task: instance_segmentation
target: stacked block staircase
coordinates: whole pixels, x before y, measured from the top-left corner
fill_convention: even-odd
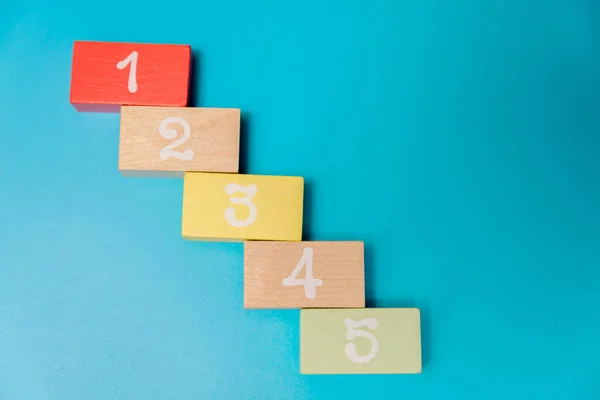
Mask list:
[[[421,372],[420,311],[414,308],[365,308],[364,243],[357,241],[302,241],[304,179],[300,177],[239,174],[240,110],[232,108],[210,108],[188,107],[192,53],[191,46],[156,44],[75,41],[73,54],[70,101],[78,111],[120,112],[119,170],[126,176],[177,177],[184,179],[182,222],[182,237],[189,240],[240,241],[244,242],[244,307],[251,309],[300,309],[300,372],[304,374],[400,374]]]

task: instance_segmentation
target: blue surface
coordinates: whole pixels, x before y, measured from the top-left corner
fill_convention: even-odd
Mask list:
[[[25,0],[2,5],[0,24],[0,399],[476,399],[600,399],[600,82],[600,3],[592,0],[468,0],[204,1],[149,3],[145,1],[80,2]],[[197,57],[194,105],[243,108],[245,119],[244,169],[248,173],[302,175],[307,181],[305,236],[311,239],[364,239],[367,247],[367,293],[369,306],[415,306],[422,309],[424,370],[419,376],[299,376],[298,311],[243,311],[242,245],[186,242],[180,237],[182,180],[122,178],[117,169],[118,115],[77,114],[68,101],[72,44],[75,39],[191,44]]]

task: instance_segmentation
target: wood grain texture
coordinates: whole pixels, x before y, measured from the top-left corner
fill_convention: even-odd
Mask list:
[[[309,241],[297,242],[263,242],[247,241],[244,245],[244,308],[342,308],[346,307],[359,308],[365,306],[364,263],[364,243],[359,241],[345,242]],[[315,288],[312,294],[304,286],[285,284],[284,280],[291,275],[301,260],[308,261],[305,256],[310,254],[312,261],[311,270],[313,278],[321,280],[321,285]],[[302,279],[306,277],[308,265],[304,263],[296,279]],[[309,253],[304,249],[312,249]]]
[[[190,46],[186,45],[75,41],[73,51],[70,100],[74,107],[80,111],[118,112],[121,105],[173,106],[185,107],[188,102],[188,98],[192,57]],[[135,77],[136,85],[135,92],[131,92],[128,84],[132,63],[118,69],[117,64],[131,55],[133,51],[137,52]]]
[[[422,372],[420,313],[418,308],[364,308],[362,309],[334,309],[310,310],[304,309],[300,311],[300,368],[302,374],[413,374]]]
[[[182,237],[192,240],[222,240],[226,241],[261,240],[300,241],[302,233],[303,203],[304,181],[302,177],[186,172],[184,179],[182,227]]]
[[[184,171],[225,172],[239,172],[240,109],[212,108],[165,107],[146,107],[124,106],[121,110],[121,120],[119,154],[119,169],[124,175],[135,176],[151,176],[155,177],[170,176],[183,177]],[[175,141],[184,139],[187,127],[189,130],[189,138],[178,146],[168,149]],[[180,157],[188,151],[192,159],[184,159]]]

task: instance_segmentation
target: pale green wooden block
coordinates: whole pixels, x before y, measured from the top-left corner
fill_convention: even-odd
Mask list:
[[[415,308],[368,308],[364,309],[304,309],[300,311],[301,319],[300,368],[302,374],[401,374],[420,373],[422,369],[420,323],[420,310]]]

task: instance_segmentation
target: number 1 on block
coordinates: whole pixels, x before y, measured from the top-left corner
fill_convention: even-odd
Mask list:
[[[129,56],[122,60],[117,63],[117,68],[121,70],[125,69],[128,65],[132,65],[130,67],[128,82],[128,89],[130,93],[135,93],[137,90],[137,79],[136,75],[137,71],[137,65],[138,51],[132,51]]]
[[[188,104],[191,60],[192,60],[191,46],[183,45],[105,42],[83,41],[75,41],[73,51],[70,96],[70,102],[78,111],[119,112],[121,106],[149,106],[184,107]]]

